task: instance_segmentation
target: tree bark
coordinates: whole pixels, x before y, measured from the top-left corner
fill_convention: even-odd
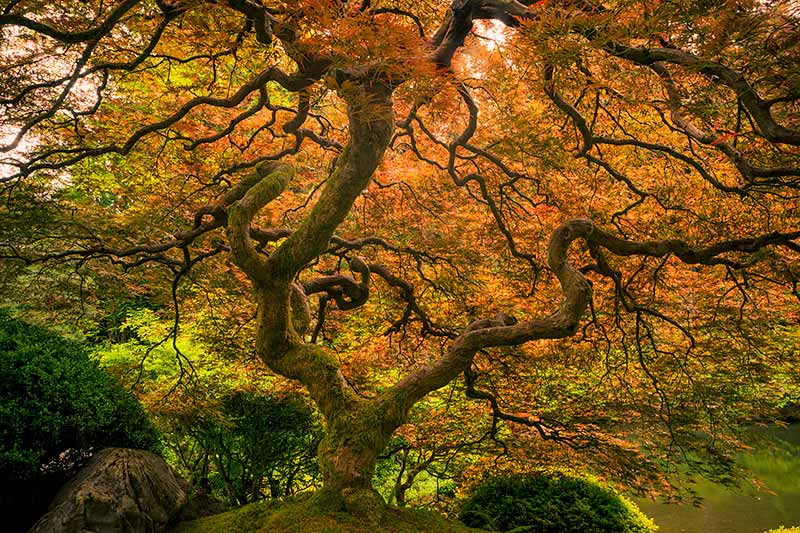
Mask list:
[[[326,436],[318,449],[324,485],[316,500],[326,508],[346,510],[357,514],[383,507],[383,501],[372,487],[372,477],[377,457],[399,422],[375,410],[377,404],[359,399],[343,378],[337,360],[325,348],[304,342],[302,336],[308,324],[308,307],[301,287],[295,283],[295,277],[307,264],[325,251],[336,228],[344,219],[358,196],[368,184],[387,147],[395,127],[390,88],[371,80],[349,83],[339,92],[348,104],[350,140],[338,158],[333,172],[310,214],[290,236],[267,258],[255,251],[250,236],[250,224],[257,212],[281,193],[293,176],[291,168],[284,164],[269,164],[259,169],[249,190],[229,207],[227,230],[233,261],[250,277],[258,305],[256,351],[269,368],[282,376],[300,381],[307,389],[326,420]]]
[[[384,507],[384,501],[373,487],[372,481],[378,455],[385,447],[396,427],[387,423],[381,412],[375,409],[377,403],[363,400],[360,404],[327,420],[326,434],[318,449],[318,455],[323,481],[323,488],[318,497],[319,501],[325,506],[337,509],[344,509],[354,514],[371,513]]]

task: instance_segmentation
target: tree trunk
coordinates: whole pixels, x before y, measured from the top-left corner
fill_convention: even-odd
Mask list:
[[[337,226],[343,221],[356,198],[368,184],[388,145],[395,127],[391,97],[392,89],[369,77],[344,82],[340,94],[348,105],[350,140],[338,156],[335,168],[310,213],[290,236],[267,257],[257,252],[250,237],[250,223],[259,210],[280,195],[295,173],[290,165],[270,163],[258,167],[242,186],[244,194],[228,208],[227,233],[233,260],[251,279],[258,304],[256,350],[262,360],[276,373],[303,384],[327,421],[327,433],[318,450],[324,487],[316,499],[327,508],[348,511],[355,514],[383,509],[385,503],[371,485],[377,456],[396,427],[397,417],[386,416],[384,404],[378,401],[366,402],[355,395],[341,373],[338,361],[325,348],[304,342],[303,335],[311,319],[306,297],[295,283],[295,277],[308,263],[324,253]]]
[[[326,508],[334,510],[343,510],[356,515],[374,515],[381,512],[386,505],[383,499],[373,486],[372,482],[378,455],[384,448],[397,425],[387,426],[387,420],[379,415],[375,403],[366,402],[328,418],[325,439],[319,444],[318,455],[323,481],[323,487],[318,495],[318,501]]]

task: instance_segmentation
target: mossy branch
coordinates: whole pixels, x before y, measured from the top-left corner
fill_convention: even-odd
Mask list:
[[[394,118],[390,94],[380,87],[365,85],[357,95],[347,95],[350,139],[339,156],[334,170],[313,208],[294,233],[290,235],[270,257],[268,266],[271,276],[289,282],[308,263],[326,251],[333,233],[349,212],[356,198],[368,184],[383,156],[394,130]]]
[[[588,219],[575,219],[566,222],[554,231],[548,246],[548,264],[560,282],[563,294],[562,301],[558,311],[545,318],[516,323],[513,318],[501,314],[493,320],[478,320],[469,325],[463,334],[456,338],[444,356],[432,363],[407,376],[383,396],[384,407],[389,415],[402,419],[413,405],[431,391],[441,388],[469,368],[475,353],[488,347],[517,345],[537,339],[551,339],[568,337],[576,331],[579,321],[591,298],[591,286],[584,276],[567,261],[567,252],[573,241],[582,238],[588,241],[596,226]]]
[[[293,166],[283,163],[272,162],[257,167],[255,176],[248,177],[247,182],[255,181],[243,196],[228,208],[227,235],[230,245],[232,259],[255,283],[267,284],[269,280],[266,268],[266,260],[260,256],[253,245],[250,235],[250,224],[257,212],[281,194],[293,177],[295,172]]]
[[[781,233],[776,232],[753,238],[729,240],[703,246],[692,246],[682,240],[636,241],[624,239],[607,232],[588,219],[579,218],[566,221],[554,231],[548,246],[548,265],[559,281],[563,296],[559,309],[547,317],[518,323],[514,320],[502,314],[495,318],[478,320],[469,325],[463,333],[455,339],[443,357],[404,378],[383,396],[384,409],[392,416],[402,419],[411,407],[428,393],[444,386],[470,367],[474,355],[479,351],[491,347],[519,345],[533,340],[567,338],[576,332],[581,318],[592,297],[591,285],[584,275],[569,263],[567,256],[568,249],[575,240],[584,239],[591,250],[602,248],[617,256],[662,257],[672,255],[685,264],[722,265],[733,269],[743,266],[729,255],[739,253],[751,253],[768,246],[783,246],[793,250],[800,249],[796,241],[800,236],[800,231]],[[604,274],[603,268],[593,270]]]

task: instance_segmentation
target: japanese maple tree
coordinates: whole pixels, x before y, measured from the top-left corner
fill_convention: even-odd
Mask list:
[[[252,349],[271,371],[303,385],[325,419],[327,432],[318,452],[324,483],[320,500],[345,509],[373,496],[372,477],[378,456],[418,402],[451,382],[491,415],[490,437],[503,422],[524,441],[532,436],[577,448],[615,447],[634,453],[623,437],[639,416],[643,420],[639,443],[667,450],[700,428],[713,437],[717,427],[780,395],[790,379],[798,328],[800,132],[800,14],[790,1],[636,2],[460,0],[444,2],[302,0],[275,2],[265,0],[69,2],[14,0],[2,7],[2,189],[0,259],[15,283],[56,270],[100,299],[108,284],[120,284],[146,298],[163,288],[174,302],[174,329],[214,308],[224,317],[209,343]],[[448,441],[421,468],[460,446]],[[656,425],[667,438],[659,443],[647,431]],[[254,328],[245,329],[253,303],[257,307]]]

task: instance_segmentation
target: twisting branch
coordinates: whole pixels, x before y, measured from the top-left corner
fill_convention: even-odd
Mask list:
[[[661,63],[656,62],[648,65],[661,79],[667,92],[670,114],[674,123],[691,138],[705,145],[714,147],[721,152],[731,160],[748,185],[759,184],[768,180],[772,183],[791,186],[792,182],[774,179],[787,176],[800,176],[800,167],[760,167],[754,166],[744,157],[742,153],[717,134],[704,132],[683,115],[681,99],[675,82],[669,70]],[[800,180],[794,180],[794,185],[800,185]]]
[[[132,71],[142,64],[146,60],[151,57],[156,57],[153,53],[167,27],[179,13],[172,13],[162,19],[144,48],[134,59],[128,62],[103,62],[84,69],[78,73],[78,78],[85,78],[99,72],[107,77],[109,72],[115,70]],[[29,94],[37,90],[57,87],[69,81],[72,76],[67,76],[52,80],[30,84],[25,86],[14,96],[6,98],[0,98],[0,104],[7,105],[18,105]],[[231,53],[228,51],[221,54]]]
[[[445,70],[449,69],[455,52],[463,46],[466,38],[472,30],[473,20],[484,19],[491,19],[498,20],[509,26],[518,26],[518,18],[532,18],[537,12],[536,8],[527,6],[515,0],[453,0],[443,20],[431,40],[434,51],[431,56],[431,61],[438,67]]]
[[[82,31],[72,32],[60,30],[46,24],[21,15],[4,11],[0,18],[0,26],[11,25],[24,27],[66,44],[75,44],[98,40],[109,33],[120,20],[134,7],[142,0],[122,0],[112,11],[103,22],[96,26]]]
[[[259,97],[256,103],[249,109],[231,119],[227,126],[215,134],[195,140],[185,145],[185,149],[190,151],[195,149],[202,144],[212,143],[230,134],[235,129],[238,124],[254,115],[269,104],[269,96],[265,86],[258,89]]]
[[[678,65],[702,74],[715,85],[723,85],[734,91],[738,100],[758,127],[758,133],[770,142],[800,146],[800,131],[793,130],[777,123],[772,114],[772,107],[775,101],[782,101],[784,97],[765,101],[741,72],[721,62],[708,59],[670,45],[662,39],[662,47],[631,46],[617,40],[604,37],[596,25],[580,20],[571,25],[572,30],[593,42],[599,43],[601,49],[612,56],[627,60],[637,65],[650,67],[657,63],[664,63]],[[581,0],[569,0],[566,4],[589,15],[606,15],[610,12],[606,7],[593,1]]]
[[[583,275],[568,263],[566,255],[570,244],[578,238],[589,238],[595,226],[590,220],[576,219],[563,224],[553,233],[548,248],[548,265],[555,274],[562,288],[563,298],[559,310],[546,318],[511,324],[509,318],[502,316],[490,321],[484,320],[473,322],[464,333],[455,339],[443,357],[407,376],[385,394],[386,402],[400,402],[407,412],[415,402],[430,392],[444,386],[468,368],[477,352],[489,347],[517,345],[536,339],[568,337],[577,331],[579,320],[591,297],[590,285]]]
[[[745,180],[742,186],[732,186],[722,183],[708,172],[705,167],[694,159],[666,145],[633,139],[618,139],[601,135],[595,135],[585,118],[574,105],[567,102],[556,89],[553,74],[555,68],[551,65],[546,65],[544,70],[545,92],[554,104],[569,117],[580,134],[582,142],[574,155],[603,168],[614,179],[625,184],[630,191],[639,197],[637,201],[612,216],[615,219],[641,203],[648,197],[654,198],[661,206],[667,208],[657,195],[644,191],[606,161],[590,152],[595,145],[633,146],[664,154],[690,165],[709,183],[720,191],[736,194],[743,197],[753,188],[766,185],[780,185],[790,187],[800,187],[800,180],[787,180],[778,178],[800,175],[800,168],[788,167],[753,167],[740,152],[717,135],[703,132],[684,116],[681,110],[681,101],[674,81],[668,70],[662,65],[657,63],[649,66],[661,76],[668,93],[672,119],[678,127],[692,139],[721,151],[731,160]]]
[[[370,269],[362,258],[354,257],[349,260],[350,269],[360,277],[360,281],[356,281],[353,277],[341,274],[320,277],[302,283],[303,290],[306,295],[322,292],[326,293],[328,299],[333,299],[336,303],[338,308],[343,311],[350,310],[360,307],[368,300],[370,292]]]
[[[205,105],[230,109],[240,105],[250,94],[261,90],[269,82],[276,82],[288,90],[299,90],[314,82],[306,73],[287,74],[277,67],[273,66],[264,70],[248,82],[242,85],[236,93],[228,98],[219,98],[208,96],[195,97],[181,106],[175,113],[157,122],[141,127],[131,135],[123,145],[113,145],[90,148],[68,149],[55,149],[38,154],[27,163],[18,174],[10,176],[9,179],[29,175],[37,170],[64,168],[75,164],[87,158],[110,153],[128,154],[142,138],[150,134],[173,126],[196,108]],[[64,160],[50,161],[53,156],[67,156]],[[24,134],[20,132],[18,139]]]
[[[412,316],[416,316],[420,321],[422,326],[421,333],[423,337],[428,335],[453,339],[458,335],[452,330],[436,324],[429,318],[427,314],[419,305],[414,293],[414,287],[407,281],[399,277],[392,274],[384,265],[369,264],[370,271],[380,276],[391,286],[400,289],[402,298],[406,301],[407,306],[401,318],[397,320],[389,327],[385,333],[387,335],[398,332],[407,325]]]
[[[552,64],[547,64],[544,69],[544,90],[547,95],[561,111],[568,115],[579,132],[583,142],[574,156],[579,157],[584,156],[593,147],[594,138],[590,128],[585,119],[576,108],[563,99],[559,93],[555,90],[554,74],[555,68]]]
[[[420,37],[425,38],[425,31],[420,18],[411,12],[397,7],[382,7],[378,8],[369,9],[369,14],[373,16],[384,14],[392,14],[408,18],[412,20],[417,28]]]
[[[479,172],[474,172],[461,176],[456,167],[456,161],[459,147],[469,147],[468,143],[477,130],[478,116],[479,111],[477,105],[464,84],[458,84],[458,92],[468,109],[468,121],[463,131],[447,147],[449,154],[448,158],[447,171],[456,185],[462,187],[473,181],[478,184],[481,197],[488,207],[499,230],[503,235],[513,257],[526,261],[532,268],[534,275],[534,285],[538,276],[540,268],[534,255],[520,250],[514,237],[506,222],[499,206],[490,192],[485,179]],[[472,152],[482,152],[470,146]],[[520,176],[512,173],[512,177],[517,178]]]
[[[234,9],[244,14],[252,25],[258,42],[265,45],[270,45],[272,42],[274,20],[265,8],[260,2],[249,0],[228,0],[228,4]]]
[[[670,239],[658,241],[635,241],[622,239],[600,229],[596,228],[593,234],[593,241],[615,255],[627,256],[663,257],[669,254],[675,255],[682,262],[686,264],[719,265],[726,265],[735,269],[742,268],[743,263],[727,257],[726,254],[735,253],[751,254],[766,247],[773,246],[782,246],[800,253],[800,243],[796,242],[800,237],[800,230],[785,232],[773,232],[759,237],[728,240],[702,247],[692,247],[684,241],[679,239]]]
[[[299,93],[299,99],[297,112],[294,118],[290,121],[284,124],[283,127],[284,132],[289,133],[297,131],[307,118],[310,110],[310,98],[308,90],[301,90]]]
[[[706,168],[693,158],[686,155],[669,146],[657,143],[648,142],[635,139],[617,139],[599,135],[601,136],[593,136],[593,144],[599,145],[604,144],[614,146],[630,146],[642,148],[654,152],[660,152],[665,154],[685,163],[695,169],[701,177],[714,187],[724,192],[733,193],[744,197],[747,193],[747,188],[733,187],[725,184],[716,179]]]
[[[721,63],[702,58],[688,52],[674,48],[656,48],[634,47],[611,41],[602,48],[613,56],[628,60],[639,65],[652,67],[659,63],[670,63],[680,65],[699,72],[715,83],[721,83],[734,91],[742,104],[758,126],[760,134],[770,142],[800,146],[800,132],[789,129],[777,123],[772,116],[770,103],[762,99],[741,73]]]
[[[256,282],[269,283],[270,279],[267,275],[266,268],[266,260],[261,257],[255,249],[250,234],[250,222],[259,210],[280,195],[294,175],[294,168],[290,165],[278,163],[267,163],[257,168],[258,182],[247,188],[247,192],[228,209],[227,234],[234,262],[239,266]]]
[[[568,262],[567,251],[571,243],[579,238],[585,240],[589,247],[599,246],[618,256],[664,257],[672,254],[686,264],[723,265],[739,264],[724,255],[733,252],[751,253],[766,246],[784,246],[800,252],[800,245],[796,241],[800,236],[800,231],[768,234],[758,238],[730,240],[702,247],[692,247],[678,239],[640,242],[619,238],[601,229],[589,219],[573,219],[563,224],[554,231],[548,246],[548,264],[560,283],[563,295],[561,305],[557,311],[545,318],[513,323],[504,315],[492,319],[473,322],[464,333],[455,339],[445,354],[434,362],[408,375],[384,395],[387,403],[399,402],[407,409],[428,393],[442,387],[469,368],[476,353],[490,347],[521,345],[532,340],[566,338],[577,331],[581,317],[588,305],[592,294],[591,286],[584,276]]]

